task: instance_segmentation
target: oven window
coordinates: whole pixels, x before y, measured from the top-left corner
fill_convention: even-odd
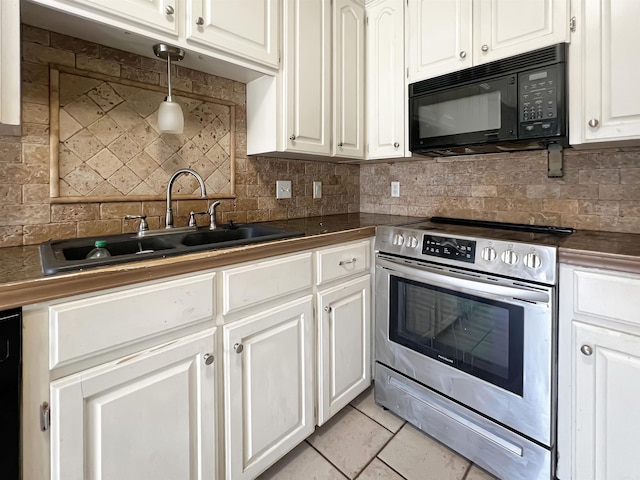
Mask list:
[[[524,308],[519,306],[462,293],[397,277],[390,276],[390,301],[389,332],[390,340],[440,361],[521,396],[523,392],[523,360]]]

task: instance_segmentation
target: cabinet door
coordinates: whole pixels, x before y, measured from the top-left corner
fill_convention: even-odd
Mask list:
[[[209,355],[213,354],[215,330],[211,329],[175,342],[55,381],[51,385],[51,478],[57,480],[77,480],[88,479],[119,480],[127,478],[166,480],[184,479],[199,480],[216,478],[216,451],[215,447],[216,411],[215,392],[216,378],[214,363],[207,365]]]
[[[0,4],[0,135],[20,135],[20,47],[20,2],[16,0],[3,0]]]
[[[475,65],[504,58],[558,43],[569,41],[569,0],[474,0],[474,18],[473,61]]]
[[[364,44],[364,30],[365,8],[356,0],[335,0],[333,8],[333,51],[334,55],[333,66],[333,101],[334,129],[332,153],[334,156],[360,159],[364,158]]]
[[[370,329],[371,277],[367,275],[353,281],[341,284],[318,294],[318,313],[320,317],[318,323],[318,426],[324,423],[370,385],[371,381],[371,334]]]
[[[387,158],[404,156],[404,146],[405,106],[406,102],[405,91],[404,60],[404,17],[403,0],[382,0],[367,8],[366,68],[367,72],[367,147],[366,158]]]
[[[285,44],[284,67],[284,79],[285,125],[284,130],[286,151],[315,154],[330,155],[331,103],[331,13],[330,4],[324,0],[287,0],[284,5],[285,9],[285,25],[284,40]]]
[[[637,406],[640,393],[640,337],[573,321],[573,343],[575,386],[573,401],[574,407],[573,432],[574,448],[573,452],[574,472],[573,478],[581,480],[610,480],[638,478],[637,456],[638,450],[637,435],[640,430],[640,411]]]
[[[433,77],[472,66],[472,0],[408,0],[407,23],[408,27],[407,42],[408,80],[413,82]]]
[[[192,0],[187,2],[187,39],[192,42],[224,51],[255,62],[274,67],[278,67],[279,43],[279,0]]]
[[[640,3],[633,0],[583,0],[576,6],[583,9],[578,14],[577,33],[570,49],[570,89],[572,97],[570,107],[570,139],[572,144],[633,140],[640,139],[640,72],[637,67],[640,63],[640,51],[636,46],[637,30],[637,19],[640,15]]]
[[[313,432],[313,319],[312,296],[307,297],[224,326],[225,431],[226,469],[226,478],[231,480],[252,479]]]
[[[110,24],[109,17],[114,17],[121,21],[137,26],[144,30],[155,30],[174,37],[178,37],[178,20],[182,14],[179,10],[183,3],[179,0],[57,0],[51,1],[35,0],[40,3],[64,10],[65,5],[79,7],[86,10],[87,18],[104,23]],[[90,13],[95,11],[99,16]]]

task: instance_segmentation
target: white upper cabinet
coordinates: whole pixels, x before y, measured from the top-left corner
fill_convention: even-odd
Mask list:
[[[569,2],[565,0],[474,0],[474,11],[473,54],[474,64],[480,64],[511,56],[569,40]]]
[[[362,159],[364,154],[364,6],[356,0],[338,0],[333,3],[323,0],[286,0],[284,4],[283,40],[284,54],[281,70],[276,77],[261,77],[247,84],[247,150],[249,155],[283,153],[287,156],[317,155]]]
[[[522,53],[569,40],[569,0],[408,0],[407,14],[409,22],[408,47],[409,81],[413,82]]]
[[[283,32],[284,44],[283,85],[284,89],[283,98],[285,103],[283,136],[284,150],[294,152],[329,155],[331,134],[331,36],[331,8],[329,2],[321,0],[286,0],[285,5],[285,24]]]
[[[408,27],[407,42],[408,78],[410,82],[440,75],[472,66],[472,0],[409,0],[407,11],[407,23]]]
[[[55,7],[62,8],[71,7],[70,13],[82,13],[90,19],[102,22],[106,19],[113,18],[146,30],[151,29],[173,37],[178,37],[178,19],[183,14],[180,10],[183,6],[182,0],[55,0],[47,2],[39,0],[39,3],[48,4]],[[97,43],[101,41],[96,38]]]
[[[637,144],[640,140],[640,77],[640,50],[637,45],[640,2],[633,0],[577,0],[573,6],[577,22],[570,49],[569,78],[570,102],[570,143],[574,145],[581,144],[601,144],[605,142],[616,144],[621,142]]]
[[[334,156],[362,159],[364,155],[364,72],[365,40],[364,29],[365,11],[364,6],[355,0],[334,0],[333,21],[333,145],[332,152]]]
[[[20,4],[19,0],[2,0],[0,4],[0,135],[20,135],[21,107],[20,84]]]
[[[192,0],[187,2],[187,16],[186,21],[188,41],[227,51],[245,58],[252,59],[260,63],[274,67],[278,67],[279,45],[279,0]]]
[[[406,98],[404,68],[404,0],[379,0],[367,6],[366,39],[366,90],[367,148],[366,159],[403,157],[405,146]]]

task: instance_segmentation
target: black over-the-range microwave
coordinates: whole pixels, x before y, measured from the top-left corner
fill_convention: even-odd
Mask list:
[[[409,88],[409,134],[410,150],[415,153],[439,156],[547,148],[552,144],[568,146],[568,130],[566,80],[567,44],[562,43],[526,53],[411,84]]]

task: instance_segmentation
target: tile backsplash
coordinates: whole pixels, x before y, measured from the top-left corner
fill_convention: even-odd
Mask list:
[[[640,148],[565,151],[564,178],[547,178],[546,152],[520,152],[438,159],[425,158],[399,162],[352,165],[250,156],[246,155],[246,86],[241,83],[177,66],[171,79],[175,90],[226,100],[236,105],[235,198],[222,201],[219,221],[262,221],[351,212],[383,213],[419,216],[439,215],[505,221],[570,226],[581,229],[640,233]],[[22,25],[22,137],[0,137],[0,247],[35,244],[50,239],[135,231],[136,225],[122,218],[127,214],[146,214],[151,228],[162,227],[166,205],[162,201],[135,201],[92,203],[54,203],[50,202],[49,127],[49,63],[95,72],[156,86],[166,86],[166,64],[154,58],[144,57],[29,26]],[[189,211],[204,211],[207,205],[204,200],[179,200],[175,204],[176,224],[186,224]],[[275,180],[292,180],[293,199],[275,200]],[[312,199],[312,181],[323,181],[322,199]],[[400,198],[391,198],[390,181],[400,181]]]
[[[158,59],[144,57],[23,24],[22,29],[22,137],[0,137],[0,247],[35,244],[51,239],[135,231],[137,224],[122,219],[127,214],[146,214],[151,229],[163,226],[166,204],[162,201],[134,201],[91,203],[54,203],[50,202],[49,101],[49,64],[61,65],[152,85],[166,87],[166,63]],[[236,105],[235,184],[235,198],[224,200],[218,210],[221,222],[265,221],[359,211],[359,166],[261,157],[248,157],[246,153],[246,88],[244,84],[175,65],[171,75],[174,92],[186,92],[226,100]],[[189,211],[205,211],[208,203],[203,200],[179,200],[174,207],[176,225],[187,224]],[[292,180],[293,199],[275,200],[275,180]],[[312,181],[322,181],[324,194],[321,199],[312,199]]]
[[[640,233],[640,148],[589,150],[566,149],[564,156],[564,176],[560,178],[547,178],[547,157],[545,151],[506,153],[383,164],[362,165],[361,170],[360,210],[364,212],[422,216],[438,215],[510,222],[568,226],[580,229]],[[399,181],[401,196],[397,198],[390,198],[390,181]]]

